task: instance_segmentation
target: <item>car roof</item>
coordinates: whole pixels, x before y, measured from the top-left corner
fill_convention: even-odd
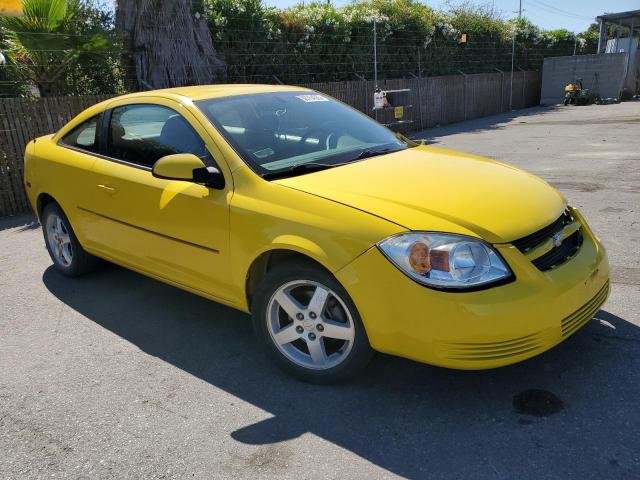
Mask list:
[[[248,94],[294,91],[313,91],[307,88],[295,86],[260,84],[216,84],[212,85],[189,86],[160,89],[131,93],[109,98],[86,109],[75,117],[53,136],[55,142],[78,124],[95,115],[110,108],[115,103],[123,100],[132,102],[147,97],[160,97],[169,98],[181,103],[201,100]]]
[[[195,101],[206,99],[216,98],[248,94],[293,91],[308,91],[309,89],[295,86],[258,84],[217,84],[213,85],[205,85],[178,87],[139,92],[128,94],[118,97],[119,99],[134,98],[139,98],[149,96],[183,97]]]

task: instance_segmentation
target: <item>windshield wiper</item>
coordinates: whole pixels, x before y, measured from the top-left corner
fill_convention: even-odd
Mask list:
[[[396,151],[403,150],[403,148],[395,149],[388,147],[387,148],[377,149],[366,149],[361,151],[353,160],[359,160],[381,155],[388,153],[391,153]]]
[[[293,165],[284,169],[272,172],[269,172],[262,174],[262,178],[269,180],[293,176],[301,174],[313,172],[331,168],[343,165],[342,163],[336,164],[330,164],[307,162],[309,163],[302,163]]]
[[[387,148],[373,149],[367,149],[363,150],[357,155],[344,162],[332,164],[328,164],[313,162],[295,164],[281,170],[266,173],[262,174],[262,178],[269,180],[299,175],[345,165],[360,160],[376,156],[403,150],[405,148],[397,148],[385,147]]]

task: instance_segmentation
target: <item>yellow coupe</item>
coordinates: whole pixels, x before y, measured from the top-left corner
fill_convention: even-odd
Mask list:
[[[521,361],[551,348],[583,326],[606,300],[610,288],[606,252],[579,212],[543,180],[516,168],[476,156],[416,144],[392,132],[357,111],[318,92],[296,87],[257,85],[220,85],[177,88],[131,94],[101,102],[80,114],[57,133],[30,141],[25,153],[25,187],[43,228],[46,246],[57,269],[72,277],[91,271],[101,258],[251,314],[258,340],[279,366],[300,379],[323,384],[343,379],[364,368],[375,350],[451,368],[486,369]]]

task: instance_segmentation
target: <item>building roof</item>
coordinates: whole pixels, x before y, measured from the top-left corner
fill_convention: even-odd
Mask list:
[[[606,23],[613,23],[621,25],[631,28],[632,20],[635,28],[640,28],[640,10],[633,10],[631,11],[615,13],[606,13],[595,18],[599,22],[603,21]]]

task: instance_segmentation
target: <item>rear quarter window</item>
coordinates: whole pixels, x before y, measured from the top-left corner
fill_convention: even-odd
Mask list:
[[[95,153],[98,153],[98,148],[97,135],[100,115],[97,115],[82,123],[72,130],[61,139],[62,144]]]

